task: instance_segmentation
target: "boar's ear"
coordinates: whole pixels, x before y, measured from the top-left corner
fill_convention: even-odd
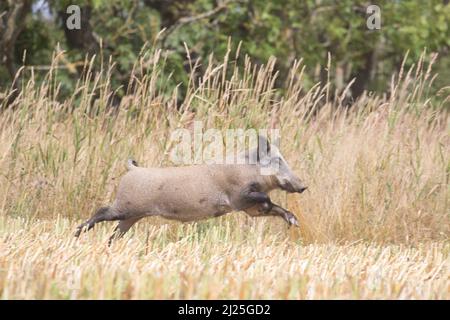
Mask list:
[[[265,158],[270,152],[270,144],[269,142],[264,136],[260,135],[258,137],[257,160],[259,163],[261,159],[261,158]]]

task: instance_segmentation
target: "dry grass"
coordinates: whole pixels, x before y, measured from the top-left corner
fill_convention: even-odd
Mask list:
[[[204,75],[196,79],[193,70],[186,98],[180,110],[175,107],[176,91],[167,93],[160,66],[165,64],[160,51],[143,54],[138,62],[126,97],[115,113],[105,108],[111,92],[108,68],[98,67],[97,73],[87,72],[70,99],[58,103],[59,84],[52,69],[42,86],[37,87],[32,79],[25,85],[14,109],[2,111],[0,122],[0,295],[4,298],[441,298],[449,298],[449,206],[450,146],[447,87],[438,99],[428,99],[427,92],[432,81],[431,68],[423,59],[412,69],[393,77],[389,96],[363,96],[348,109],[341,106],[346,92],[331,93],[331,85],[315,86],[309,90],[302,88],[302,64],[296,63],[283,91],[274,90],[274,60],[259,68],[245,59],[245,68],[239,72],[233,56],[226,56],[223,63],[206,62]],[[206,128],[281,128],[281,148],[287,160],[309,187],[309,192],[300,196],[275,193],[274,198],[297,215],[302,225],[300,229],[289,229],[276,218],[251,219],[239,212],[218,219],[186,225],[151,219],[139,223],[135,231],[108,248],[105,240],[114,225],[106,224],[75,242],[72,236],[75,226],[98,206],[111,201],[119,177],[124,173],[126,159],[131,155],[145,166],[167,165],[170,132],[179,127],[192,128],[193,119],[202,120]]]
[[[78,299],[82,298],[111,299],[182,299],[186,298],[221,299],[225,298],[320,299],[327,298],[362,299],[416,299],[420,298],[439,299],[448,298],[449,282],[448,262],[450,246],[439,243],[422,244],[414,248],[403,245],[351,244],[347,245],[323,244],[301,245],[286,234],[266,231],[266,224],[260,220],[241,226],[238,230],[230,219],[220,219],[203,226],[197,224],[168,226],[140,225],[131,235],[109,247],[105,246],[111,229],[105,225],[76,242],[72,236],[74,223],[69,219],[58,219],[54,221],[28,221],[18,218],[2,218],[0,244],[0,284],[2,298]]]

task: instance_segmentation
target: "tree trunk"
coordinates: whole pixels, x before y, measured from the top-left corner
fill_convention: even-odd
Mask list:
[[[375,54],[375,50],[371,50],[364,54],[364,64],[360,67],[352,74],[351,79],[356,78],[354,83],[351,89],[353,99],[356,99],[363,94],[363,93],[367,88],[370,82],[374,75],[375,60],[376,56]]]
[[[74,49],[78,49],[90,55],[96,54],[99,50],[100,46],[94,34],[93,28],[90,23],[92,8],[88,6],[81,7],[81,15],[80,19],[81,23],[81,29],[68,29],[66,23],[70,15],[65,11],[60,11],[59,14],[62,19],[64,32],[67,42],[70,47]]]
[[[5,104],[10,105],[15,100],[19,93],[18,91],[20,87],[18,80],[14,81],[17,72],[17,68],[15,62],[15,55],[14,57],[16,41],[19,35],[24,28],[26,15],[31,11],[31,0],[8,0],[5,11],[0,12],[0,63],[5,66],[12,82],[12,88],[14,91],[10,93]],[[5,95],[9,95],[7,91]],[[4,103],[1,100],[0,103]]]
[[[17,69],[15,65],[14,52],[16,41],[18,36],[24,27],[26,15],[31,11],[31,0],[9,0],[7,6],[6,12],[0,21],[0,56],[1,62],[5,65],[12,80],[16,76]]]

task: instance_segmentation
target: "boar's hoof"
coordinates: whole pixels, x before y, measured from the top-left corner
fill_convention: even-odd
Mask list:
[[[300,226],[298,221],[296,217],[290,212],[286,212],[285,217],[285,219],[289,226],[293,225],[297,227],[299,227]]]

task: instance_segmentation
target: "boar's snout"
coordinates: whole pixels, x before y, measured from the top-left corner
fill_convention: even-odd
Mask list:
[[[286,191],[290,193],[301,193],[305,191],[308,187],[303,185],[304,184],[300,181],[290,181],[286,180],[281,184],[281,188]]]

